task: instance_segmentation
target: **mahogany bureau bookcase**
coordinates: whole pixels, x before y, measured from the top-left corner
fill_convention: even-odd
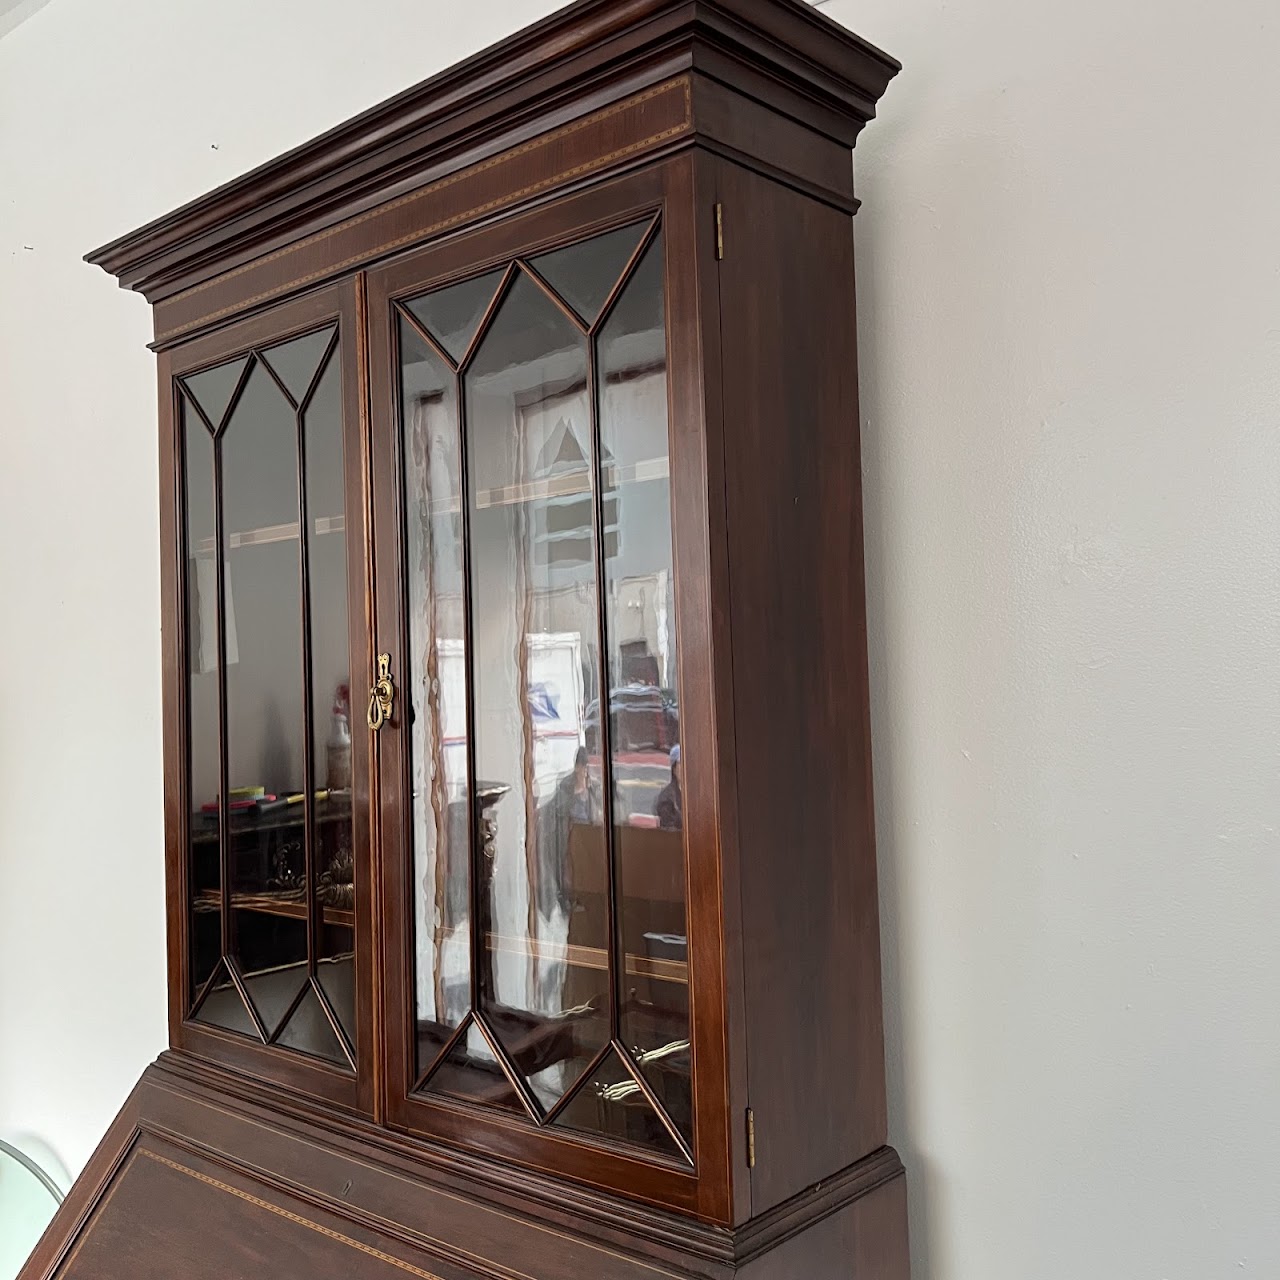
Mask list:
[[[583,0],[88,258],[152,304],[159,366],[169,1050],[148,1068],[23,1272],[24,1279],[418,1276],[447,1280],[908,1279],[905,1171],[887,1143],[877,891],[871,784],[854,301],[852,147],[898,64],[798,0]]]

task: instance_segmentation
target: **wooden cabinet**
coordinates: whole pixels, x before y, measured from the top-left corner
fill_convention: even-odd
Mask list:
[[[583,2],[91,257],[154,306],[161,406],[166,798],[171,1049],[147,1072],[24,1274],[104,1275],[125,1265],[133,1276],[253,1274],[593,1277],[907,1277],[904,1171],[887,1145],[866,667],[849,152],[897,64],[804,5],[788,0]]]

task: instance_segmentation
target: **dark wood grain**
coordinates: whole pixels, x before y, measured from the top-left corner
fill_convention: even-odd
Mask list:
[[[887,1128],[881,1012],[880,958],[871,782],[851,219],[847,215],[732,164],[719,163],[717,188],[724,207],[725,256],[720,275],[724,392],[732,661],[745,968],[748,1072],[758,1140],[751,1203],[758,1214],[884,1144]]]
[[[837,1208],[804,1231],[786,1239],[742,1268],[738,1274],[745,1280],[808,1280],[816,1275],[833,1280],[910,1280],[907,1246],[906,1180],[900,1171],[861,1196]]]
[[[147,1072],[22,1277],[257,1273],[559,1277],[907,1280],[904,1174],[886,1131],[864,596],[849,150],[898,65],[800,0],[582,0],[559,13],[233,183],[89,256],[154,303],[160,383],[165,815],[171,1051]],[[678,668],[693,1109],[693,1167],[464,1103],[416,1094],[409,755],[398,715],[376,735],[353,723],[356,1016],[355,1073],[188,1020],[190,811],[182,442],[174,379],[337,319],[341,333],[349,649],[357,717],[379,652],[389,652],[397,680],[408,670],[394,304],[399,300],[642,218],[660,220],[665,259],[670,475]],[[611,877],[601,870],[591,901],[608,921]],[[717,254],[716,207],[723,213],[724,260]]]
[[[721,1220],[739,1222],[749,1216],[744,1117],[746,1069],[734,794],[736,785],[732,725],[731,669],[725,647],[729,567],[724,534],[719,295],[713,201],[704,180],[706,166],[690,155],[667,165],[667,221],[671,491],[682,718],[681,727],[688,859],[690,960],[696,971],[708,976],[691,991],[700,1162],[723,1172],[730,1196],[721,1206]]]
[[[739,164],[853,214],[858,205],[853,192],[853,174],[848,147],[813,128],[811,120],[801,123],[754,97],[740,81],[732,87],[709,75],[693,78],[693,129],[701,148],[727,157]]]
[[[299,1097],[275,1104],[230,1075],[170,1052],[147,1072],[25,1267],[18,1280],[124,1275],[145,1277],[255,1275],[269,1267],[282,1275],[351,1276],[424,1270],[437,1277],[537,1277],[541,1280],[654,1280],[655,1276],[728,1280],[737,1275],[833,1280],[907,1280],[902,1246],[905,1217],[901,1164],[885,1150],[739,1230],[727,1230],[451,1152],[418,1145],[354,1116],[339,1119]]]
[[[218,273],[155,305],[156,341],[164,345],[248,308],[262,305],[432,239],[438,239],[564,189],[633,163],[688,136],[691,111],[689,78],[679,76],[486,159],[443,169],[436,180],[424,183],[419,171],[412,192],[387,200],[385,192],[375,206],[302,237],[293,236],[269,253],[258,246],[249,260],[239,266],[222,265]]]
[[[789,93],[784,109],[812,116],[850,145],[900,64],[800,0],[719,0],[694,4],[681,0],[582,0],[279,158],[88,256],[128,287],[140,290],[153,302],[190,287],[193,283],[421,185],[423,173],[442,160],[459,169],[673,76],[714,50],[726,75],[750,76],[767,70],[760,93]]]
[[[348,1228],[344,1232],[317,1213],[298,1213],[303,1206],[279,1195],[267,1200],[261,1194],[266,1188],[243,1176],[230,1182],[223,1170],[209,1171],[205,1163],[166,1143],[145,1143],[133,1150],[95,1217],[92,1229],[82,1234],[58,1275],[69,1280],[94,1280],[105,1275],[126,1274],[139,1280],[168,1280],[176,1274],[192,1280],[219,1280],[228,1275],[247,1275],[267,1271],[315,1276],[346,1276],[357,1266],[361,1274],[386,1280],[425,1272],[382,1248],[374,1248]],[[191,1222],[200,1222],[199,1232],[188,1229]]]

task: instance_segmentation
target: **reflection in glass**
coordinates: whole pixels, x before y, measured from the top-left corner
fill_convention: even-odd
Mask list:
[[[684,851],[669,464],[663,245],[659,234],[648,248],[597,337],[599,421],[606,482],[613,490],[617,507],[617,539],[606,547],[604,599],[608,645],[609,709],[619,933],[626,971],[620,988],[620,1036],[687,1141],[692,1143]]]
[[[314,987],[308,987],[277,1040],[278,1044],[346,1067],[349,1061],[341,1043],[321,1005]]]
[[[556,1118],[556,1126],[633,1143],[683,1161],[683,1154],[640,1087],[613,1049],[602,1064]]]
[[[218,805],[219,749],[218,706],[219,668],[215,538],[214,443],[208,431],[183,398],[182,415],[185,450],[186,564],[189,741],[188,790],[194,812],[191,825],[189,876],[192,899],[190,934],[190,999],[194,1000],[212,975],[222,953],[220,898],[221,879]]]
[[[598,759],[591,761],[586,744],[586,692],[598,687],[598,625],[594,554],[595,525],[587,351],[583,335],[527,276],[520,274],[504,299],[465,377],[474,652],[476,775],[510,788],[494,807],[476,862],[484,944],[478,981],[480,1008],[496,1038],[543,1106],[550,1106],[577,1078],[610,1034],[608,968],[566,964],[569,932],[603,959],[608,943],[607,913],[586,914],[581,889],[604,885],[607,874]]]
[[[246,364],[248,357],[243,357],[197,374],[187,376],[184,380],[189,394],[207,419],[211,428],[215,431],[219,429]]]
[[[430,1092],[444,1094],[475,1103],[525,1115],[525,1110],[515,1090],[497,1060],[491,1046],[478,1025],[472,1021],[430,1079]]]
[[[499,270],[431,293],[407,304],[409,310],[437,343],[442,347],[455,365],[461,362],[495,294],[504,273]]]
[[[586,326],[594,325],[607,298],[640,244],[647,222],[639,222],[534,258],[531,265],[574,310]]]
[[[259,1033],[232,979],[225,963],[219,967],[209,992],[194,1015],[196,1021],[258,1039]]]
[[[470,886],[467,831],[467,705],[461,492],[456,378],[441,357],[402,318],[400,325],[409,635],[408,677],[404,690],[410,734],[416,968],[417,1076],[425,1074],[470,1007]]]
[[[523,265],[410,301],[399,322],[407,574],[419,1089],[499,1107],[560,1128],[629,1142],[687,1162],[693,1133],[676,625],[674,607],[662,239],[645,221],[539,257],[529,264],[577,316],[571,317]],[[612,858],[605,828],[606,800],[613,806]]]
[[[305,918],[293,918],[267,912],[241,908],[234,913],[234,925],[238,936],[236,961],[249,997],[263,1024],[269,1039],[278,1032],[306,980],[307,934]]]
[[[204,415],[219,425],[216,441],[184,403],[187,498],[192,840],[192,995],[208,985],[208,994],[193,1016],[200,1021],[350,1067],[353,1054],[332,1023],[336,1019],[349,1041],[354,1031],[354,865],[351,802],[351,745],[341,370],[332,325],[187,379],[188,395],[204,397]],[[219,696],[226,702],[226,739],[219,749]],[[221,558],[222,616],[217,614]],[[226,830],[219,830],[219,809],[227,814]]]
[[[307,386],[315,388],[303,415],[311,655],[312,756],[315,788],[314,825],[316,888],[319,910],[316,977],[349,1040],[354,1041],[354,837],[352,816],[351,713],[343,432],[340,362],[335,348],[317,379],[314,365]],[[325,352],[312,346],[303,355],[319,359]],[[327,343],[333,334],[330,329],[317,335]]]
[[[305,828],[300,821],[284,823],[261,823],[257,799],[267,796],[284,797],[304,792],[304,674],[301,647],[302,588],[297,537],[299,487],[296,413],[266,370],[256,362],[221,438],[224,534],[229,598],[234,601],[236,653],[229,652],[226,678],[230,828],[228,834],[235,948],[251,996],[269,1034],[273,1034],[307,975]],[[264,913],[254,899],[260,897],[263,905],[296,906],[298,919]]]
[[[262,357],[284,385],[295,406],[302,407],[321,366],[321,361],[335,333],[331,326],[264,350]]]

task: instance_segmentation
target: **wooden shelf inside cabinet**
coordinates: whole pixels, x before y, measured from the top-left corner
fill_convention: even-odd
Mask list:
[[[251,810],[243,812],[232,811],[228,831],[234,837],[274,834],[287,829],[303,827],[305,820],[304,806],[299,802],[278,806],[261,815]],[[352,814],[350,800],[337,801],[317,801],[314,819],[317,828],[351,822]],[[216,814],[202,812],[192,815],[192,844],[218,844],[219,836]]]
[[[524,938],[507,937],[490,933],[485,936],[488,950],[515,956],[529,956],[544,964],[560,964],[605,972],[609,963],[608,953],[602,948]],[[686,961],[650,957],[627,953],[625,957],[625,971],[628,976],[684,985],[688,985],[688,966]],[[436,936],[442,940],[446,935],[441,933]]]
[[[236,531],[229,534],[227,546],[230,550],[286,542],[296,542],[299,537],[299,525],[295,522],[288,522],[272,526]],[[327,517],[314,517],[313,526],[316,536],[337,533],[345,533],[345,516]],[[213,538],[203,540],[191,549],[191,554],[207,558],[214,557],[216,547]]]
[[[236,893],[231,895],[230,906],[234,910],[295,919],[306,919],[308,913],[307,904],[301,897],[276,897],[269,893],[256,894]],[[321,904],[320,912],[323,923],[337,927],[353,928],[355,924],[355,910]],[[221,895],[215,890],[205,890],[196,895],[193,910],[213,912],[221,910]]]
[[[64,1206],[20,1280],[279,1274],[626,1280],[909,1280],[904,1169],[887,1142],[862,530],[851,150],[899,65],[803,0],[581,0],[89,258],[150,302],[159,366],[169,1040]],[[310,802],[234,808],[258,791]]]

